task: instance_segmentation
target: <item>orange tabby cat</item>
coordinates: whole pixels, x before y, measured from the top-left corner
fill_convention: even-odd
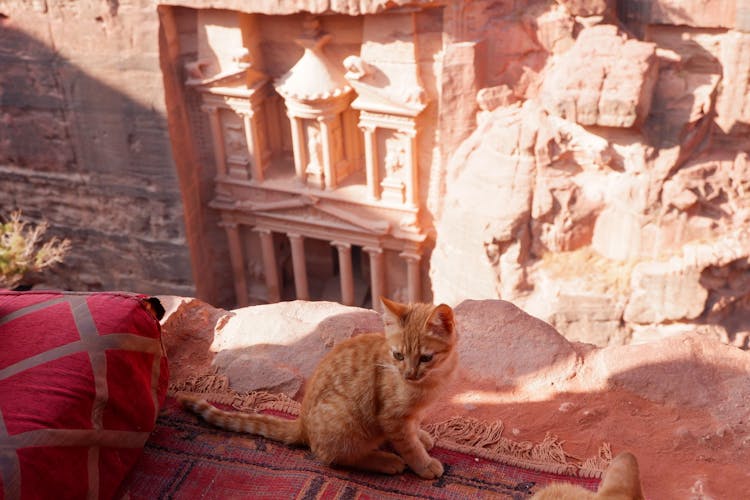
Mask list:
[[[385,333],[362,334],[336,345],[320,362],[308,384],[298,420],[288,420],[266,415],[222,411],[201,400],[182,398],[183,404],[216,426],[234,431],[258,434],[290,444],[308,445],[318,459],[326,463],[389,474],[402,473],[406,465],[423,479],[439,478],[443,473],[443,465],[426,452],[434,445],[431,436],[419,427],[423,411],[438,395],[457,365],[456,334],[452,309],[448,305],[402,304],[382,298]],[[384,442],[389,442],[397,454],[379,449]]]
[[[547,486],[534,495],[530,500],[643,500],[644,498],[641,487],[637,459],[630,453],[624,452],[616,456],[607,469],[596,493],[575,485],[564,483],[556,483]]]

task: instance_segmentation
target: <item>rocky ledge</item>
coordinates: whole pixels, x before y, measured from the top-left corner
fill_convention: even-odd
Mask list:
[[[461,369],[447,389],[448,394],[428,417],[430,423],[461,415],[487,421],[502,420],[512,439],[540,442],[548,432],[560,438],[568,454],[583,457],[596,455],[602,442],[609,442],[614,453],[629,449],[640,461],[645,494],[650,498],[736,498],[750,488],[746,465],[750,462],[750,353],[693,332],[645,344],[602,347],[568,341],[552,327],[504,300],[464,301],[455,308],[460,338]],[[324,302],[288,302],[226,311],[191,298],[160,297],[169,311],[162,324],[173,384],[180,384],[203,374],[225,374],[231,388],[240,392],[258,390],[284,393],[298,399],[309,376],[320,358],[336,343],[359,333],[380,330],[380,317],[373,311]]]

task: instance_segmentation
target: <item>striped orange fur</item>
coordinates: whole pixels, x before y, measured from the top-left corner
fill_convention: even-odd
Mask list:
[[[250,414],[239,412],[225,411],[215,407],[203,399],[194,398],[187,396],[180,396],[180,401],[186,407],[202,417],[206,421],[216,426],[230,431],[256,434],[289,444],[306,444],[301,438],[299,420],[288,420],[261,414]]]
[[[644,500],[640,479],[638,462],[634,455],[628,452],[623,452],[616,456],[607,469],[599,486],[597,492],[593,492],[576,485],[565,483],[553,483],[543,488],[533,496],[530,500]]]
[[[228,430],[257,434],[286,443],[308,445],[318,459],[326,463],[389,474],[401,473],[407,466],[421,477],[429,479],[441,476],[443,472],[442,464],[426,452],[434,445],[431,436],[420,428],[423,413],[438,396],[457,366],[456,334],[453,311],[448,305],[402,304],[382,298],[385,333],[360,334],[337,345],[322,359],[308,383],[298,420],[286,420],[272,416],[225,411],[216,408],[205,401],[188,398],[182,398],[183,404],[208,422]],[[379,449],[388,441],[396,453]]]

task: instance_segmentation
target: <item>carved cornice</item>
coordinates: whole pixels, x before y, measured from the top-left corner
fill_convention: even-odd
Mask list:
[[[329,119],[337,114],[342,112],[348,108],[350,101],[350,97],[346,95],[339,98],[326,101],[321,101],[313,103],[309,103],[288,99],[284,101],[287,108],[287,115],[290,119],[297,118],[322,119]]]
[[[235,66],[210,76],[204,75],[204,69],[211,65],[210,60],[200,59],[186,63],[185,67],[188,77],[185,83],[188,87],[193,87],[205,92],[210,92],[218,88],[226,89],[231,92],[240,92],[255,88],[259,85],[269,80],[267,75],[255,68],[250,51],[244,47],[240,47],[231,58]]]
[[[356,215],[350,211],[327,203],[322,203],[318,198],[310,196],[303,196],[291,199],[267,202],[237,201],[232,203],[233,208],[247,211],[255,215],[274,216],[282,216],[302,222],[312,224],[332,225],[338,220],[344,225],[353,227],[375,235],[385,235],[390,232],[391,226],[387,221],[372,219]],[[304,213],[294,213],[293,209],[308,208]],[[333,220],[322,217],[322,213],[331,216]],[[320,214],[316,217],[316,211]]]
[[[333,216],[341,219],[354,225],[367,230],[372,233],[384,235],[390,231],[390,225],[387,221],[371,219],[355,215],[353,212],[335,207],[330,205],[326,206],[319,205],[318,209]]]
[[[205,89],[201,91],[203,97],[203,101],[202,105],[209,108],[213,107],[217,108],[230,109],[240,114],[253,114],[259,107],[268,95],[267,79],[250,88],[237,88],[233,89],[227,88]]]
[[[234,202],[235,207],[241,209],[246,209],[252,212],[270,212],[310,206],[315,205],[318,201],[315,197],[302,196],[300,197],[283,200],[267,202],[254,202],[249,200],[237,201]]]
[[[415,137],[418,131],[418,126],[416,117],[385,113],[375,112],[369,110],[360,110],[359,127],[365,130],[375,128],[384,128],[396,130],[412,137]]]
[[[408,117],[416,117],[426,108],[426,104],[417,106],[398,105],[393,103],[369,99],[360,95],[352,102],[352,108],[363,111],[367,111],[386,114]]]
[[[197,87],[195,88],[216,86],[219,84],[233,83],[239,80],[246,75],[247,71],[246,69],[234,69],[205,78],[189,78],[184,82],[188,87]],[[186,68],[196,66],[201,68],[202,62],[198,61],[193,63],[188,63],[192,66],[186,64]]]

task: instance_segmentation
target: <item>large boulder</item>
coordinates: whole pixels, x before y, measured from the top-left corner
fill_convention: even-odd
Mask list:
[[[544,106],[549,112],[580,124],[627,128],[644,122],[650,110],[653,89],[658,75],[658,68],[655,45],[628,38],[612,25],[595,25],[581,31],[573,47],[559,58],[544,79],[540,96]]]
[[[447,182],[446,195],[437,227],[438,240],[431,258],[431,277],[436,300],[454,302],[463,297],[487,298],[506,297],[524,282],[522,269],[528,250],[528,223],[530,219],[536,156],[544,153],[549,138],[541,110],[531,103],[523,107],[516,106],[500,109],[488,115],[451,160],[454,174]],[[456,262],[471,262],[473,271],[466,273],[466,267],[455,265]]]

